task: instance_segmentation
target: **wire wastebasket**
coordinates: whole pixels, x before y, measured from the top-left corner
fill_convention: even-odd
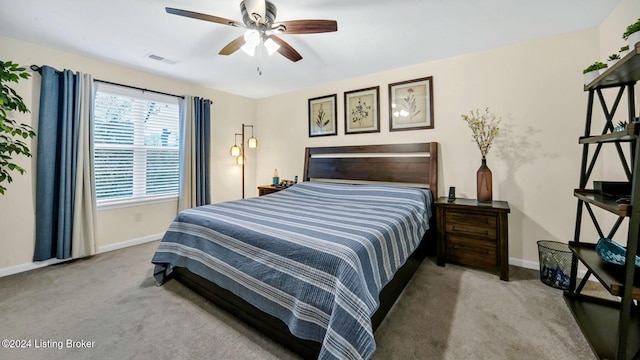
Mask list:
[[[540,280],[545,284],[558,289],[567,290],[570,285],[570,277],[572,261],[572,253],[567,244],[548,240],[541,240],[537,242],[539,254],[540,272]]]

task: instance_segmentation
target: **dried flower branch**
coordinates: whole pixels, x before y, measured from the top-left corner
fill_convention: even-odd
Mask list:
[[[368,117],[372,107],[371,105],[367,105],[366,101],[364,102],[358,97],[358,104],[352,109],[351,114],[353,123],[358,123],[358,126],[362,127],[362,121]]]
[[[320,104],[320,106],[317,112],[315,119],[315,125],[321,130],[323,130],[325,126],[329,124],[330,120],[329,118],[325,119],[326,113],[323,108],[322,104]]]
[[[477,144],[481,152],[482,159],[486,159],[486,157],[494,139],[499,133],[499,123],[501,122],[501,118],[497,118],[494,114],[489,112],[489,108],[486,108],[484,113],[480,113],[480,109],[472,110],[470,115],[462,115],[463,120],[466,121],[469,127],[472,131],[472,135],[473,139]]]
[[[417,108],[417,103],[414,92],[415,92],[411,87],[407,91],[407,96],[402,99],[401,105],[402,109],[401,114],[407,114],[410,121],[413,121],[413,118],[421,112]]]

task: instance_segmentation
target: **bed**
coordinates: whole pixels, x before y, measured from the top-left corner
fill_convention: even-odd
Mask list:
[[[152,259],[156,283],[160,285],[172,278],[176,279],[305,358],[338,359],[368,359],[376,349],[373,334],[423,259],[426,251],[435,248],[435,238],[428,230],[433,223],[433,199],[437,194],[437,143],[306,148],[303,182],[270,195],[194,208],[181,212],[170,226]]]

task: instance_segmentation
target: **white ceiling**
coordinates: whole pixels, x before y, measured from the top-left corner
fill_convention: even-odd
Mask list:
[[[304,57],[295,64],[278,54],[258,60],[239,51],[229,56],[218,56],[219,49],[243,33],[242,29],[166,14],[165,6],[201,12],[242,22],[238,0],[0,0],[0,35],[79,54],[224,91],[253,98],[261,98],[348,78],[519,42],[598,26],[621,0],[344,0],[271,0],[278,7],[277,20],[318,19],[337,20],[339,31],[331,34],[280,35]],[[146,58],[151,53],[178,62],[174,65]],[[261,77],[256,70],[259,65],[262,70]]]

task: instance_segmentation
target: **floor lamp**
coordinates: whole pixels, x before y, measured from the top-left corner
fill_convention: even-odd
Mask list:
[[[242,124],[242,129],[241,133],[235,133],[234,140],[234,145],[231,147],[230,152],[231,156],[235,157],[236,163],[237,164],[242,166],[242,198],[245,199],[245,165],[246,161],[245,150],[245,128],[251,128],[251,137],[248,138],[247,143],[248,148],[257,148],[258,143],[257,139],[253,135],[253,125],[248,125]],[[239,147],[237,144],[237,137],[241,135],[241,144]]]

